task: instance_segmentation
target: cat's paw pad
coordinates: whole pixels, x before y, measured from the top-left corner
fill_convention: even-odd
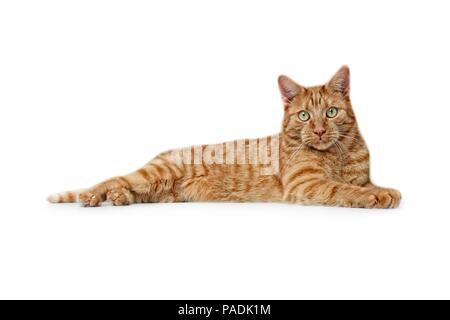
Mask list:
[[[108,191],[107,196],[107,200],[109,200],[113,205],[118,206],[128,205],[132,203],[134,199],[132,193],[128,190],[124,188],[120,188],[122,189],[116,189]]]
[[[380,189],[376,189],[376,190],[368,196],[368,208],[398,208],[401,198],[400,192],[394,189]]]
[[[98,195],[92,192],[84,192],[79,194],[79,202],[84,206],[89,207],[93,207],[100,206],[102,202],[101,197]]]

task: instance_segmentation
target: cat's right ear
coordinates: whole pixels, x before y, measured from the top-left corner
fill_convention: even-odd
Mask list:
[[[304,88],[285,75],[280,75],[278,78],[278,83],[282,98],[282,99],[285,104],[289,104],[295,97],[299,95],[303,92]]]

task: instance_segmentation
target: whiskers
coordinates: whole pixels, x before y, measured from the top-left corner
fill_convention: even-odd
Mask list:
[[[339,140],[335,140],[334,139],[333,144],[336,148],[336,149],[338,152],[340,158],[342,159],[345,155],[345,149],[341,142]]]
[[[360,142],[360,138],[356,136],[354,135],[356,134],[350,134],[352,135],[344,133],[343,133],[339,131],[339,137],[342,138],[350,140],[352,142]]]
[[[285,171],[284,170],[291,161],[301,150],[305,145],[304,143],[300,143],[298,147],[296,147],[294,151],[291,155],[286,161],[281,168],[281,171]]]
[[[353,133],[350,134],[341,132],[338,128],[337,136],[334,140],[333,143],[341,158],[345,156],[347,156],[346,155],[348,151],[348,145],[347,145],[341,140],[346,140],[347,144],[349,142],[353,144],[358,143],[362,140],[361,139]]]

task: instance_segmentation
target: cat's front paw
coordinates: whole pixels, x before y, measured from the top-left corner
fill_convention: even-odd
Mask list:
[[[100,196],[92,192],[86,191],[88,192],[83,192],[79,194],[79,202],[84,206],[89,207],[93,207],[100,206],[102,202],[102,200]]]
[[[401,193],[395,189],[385,188],[375,188],[369,191],[367,202],[367,207],[372,208],[396,208],[399,206],[401,198]]]

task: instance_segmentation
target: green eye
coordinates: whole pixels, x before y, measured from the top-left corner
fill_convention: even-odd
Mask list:
[[[338,111],[338,109],[334,107],[331,107],[327,110],[326,115],[329,118],[333,118],[337,115]]]
[[[309,120],[310,118],[310,114],[306,111],[300,111],[298,115],[299,119],[304,122]]]

